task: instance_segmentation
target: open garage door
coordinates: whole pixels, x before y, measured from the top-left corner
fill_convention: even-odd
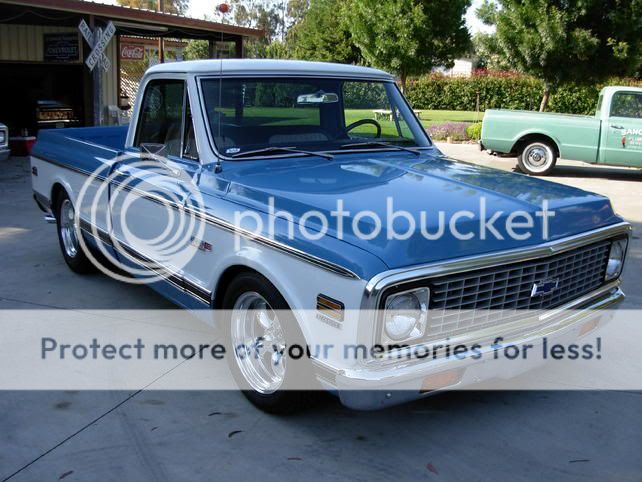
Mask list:
[[[8,125],[11,136],[24,135],[24,129],[28,130],[28,135],[35,135],[40,128],[50,128],[75,125],[76,126],[84,125],[85,118],[83,64],[67,65],[24,63],[12,63],[2,62],[0,70],[0,92],[3,92],[3,99],[0,103],[0,121]]]

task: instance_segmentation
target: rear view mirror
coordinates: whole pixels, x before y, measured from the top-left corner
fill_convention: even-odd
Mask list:
[[[336,93],[326,93],[321,91],[316,93],[300,95],[297,98],[297,104],[303,105],[310,104],[317,104],[336,103],[340,100]]]

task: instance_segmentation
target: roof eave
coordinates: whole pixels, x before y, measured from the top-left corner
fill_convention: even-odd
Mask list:
[[[264,30],[237,26],[165,13],[114,5],[94,3],[90,1],[76,0],[3,0],[3,3],[24,6],[70,12],[87,15],[93,15],[126,21],[196,30],[209,33],[224,33],[250,37],[263,37],[265,34]]]

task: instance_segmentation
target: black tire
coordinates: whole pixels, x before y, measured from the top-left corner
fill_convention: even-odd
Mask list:
[[[271,393],[262,393],[253,388],[243,374],[239,366],[233,344],[232,332],[232,309],[242,295],[253,292],[257,293],[265,299],[273,310],[279,310],[279,321],[283,331],[287,347],[296,344],[302,347],[306,347],[305,341],[297,322],[286,301],[275,287],[263,276],[253,273],[242,273],[232,280],[224,295],[223,308],[226,312],[224,323],[225,338],[229,343],[230,351],[227,357],[228,365],[237,384],[247,399],[258,408],[269,413],[282,415],[296,413],[311,405],[313,392],[293,389],[292,380],[300,380],[304,377],[313,377],[310,360],[306,356],[291,363],[287,363],[289,356],[286,349],[286,367],[284,380],[280,388]],[[311,382],[313,378],[305,378]]]
[[[518,166],[520,171],[526,174],[537,176],[544,176],[550,174],[555,167],[557,159],[556,147],[548,141],[540,140],[525,143],[520,150],[518,157]]]
[[[63,207],[67,202],[73,208],[73,204],[66,192],[62,192],[58,197],[54,209],[56,220],[57,232],[59,243],[64,260],[70,269],[76,273],[81,274],[96,273],[96,268],[87,256],[82,246],[77,237],[82,234],[76,232],[75,239],[65,238],[64,232],[67,221],[62,218],[67,214],[63,212]],[[74,250],[68,247],[73,244]]]

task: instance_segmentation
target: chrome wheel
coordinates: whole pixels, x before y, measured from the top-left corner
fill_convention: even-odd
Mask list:
[[[522,156],[522,161],[530,171],[537,173],[543,172],[549,169],[554,160],[554,155],[552,150],[547,144],[535,143],[526,147]]]
[[[263,394],[270,394],[279,389],[283,383],[286,371],[286,361],[285,352],[286,346],[284,333],[276,314],[265,298],[256,292],[245,292],[234,303],[231,319],[231,338],[236,362],[244,378],[253,390]]]
[[[59,215],[59,227],[62,241],[65,252],[68,257],[73,258],[78,254],[79,245],[77,235],[76,217],[74,207],[69,199],[65,199],[61,205]]]

